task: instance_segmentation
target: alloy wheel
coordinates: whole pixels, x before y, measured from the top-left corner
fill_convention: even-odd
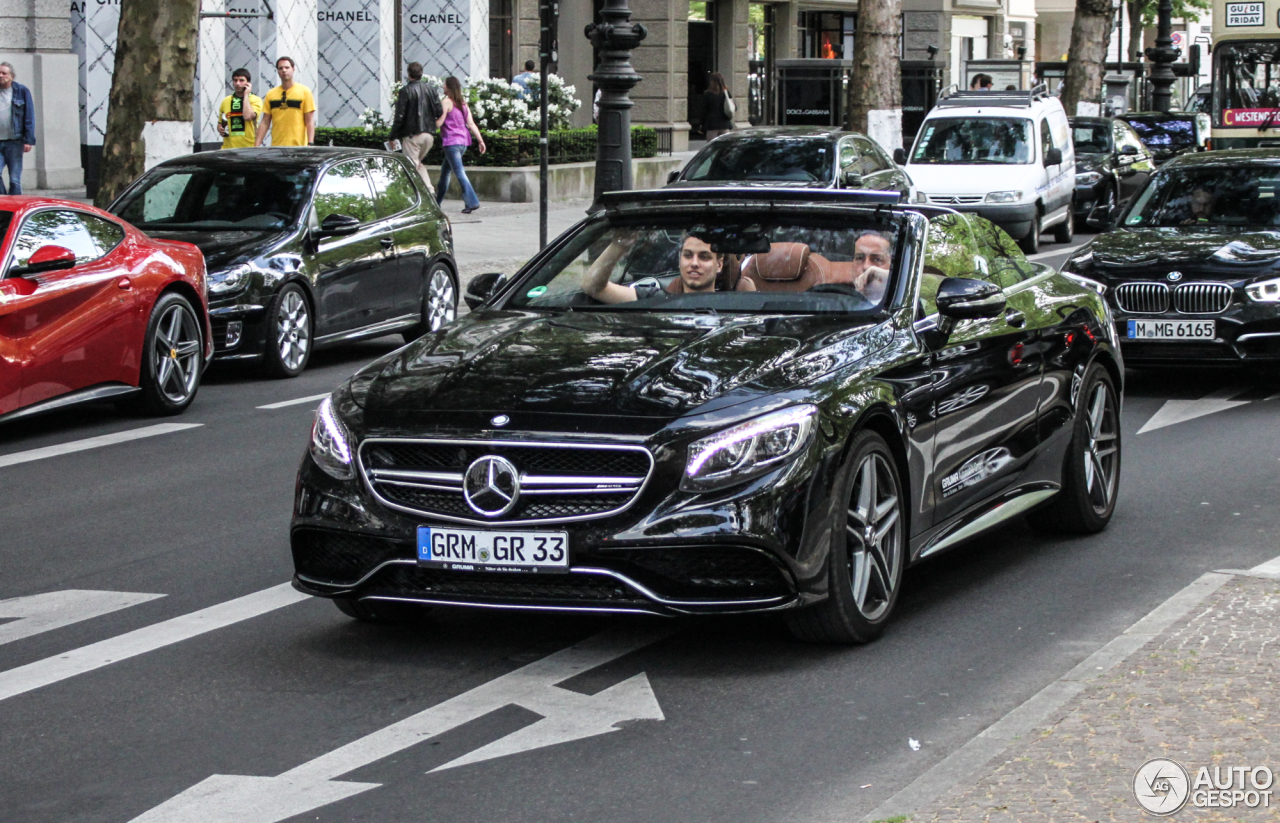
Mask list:
[[[1117,480],[1118,436],[1114,401],[1107,385],[1100,382],[1095,386],[1089,401],[1088,416],[1089,443],[1083,456],[1086,489],[1090,503],[1098,513],[1106,512],[1114,495]]]
[[[437,267],[432,273],[428,284],[427,315],[429,330],[435,331],[455,319],[457,310],[456,294],[452,279],[446,271]]]
[[[305,299],[295,288],[285,293],[280,305],[277,318],[277,343],[281,362],[290,370],[297,370],[305,363],[310,344],[310,325],[308,308]]]
[[[194,316],[183,302],[178,302],[168,308],[155,326],[153,352],[156,381],[156,386],[166,399],[175,404],[185,404],[195,391],[199,377],[202,349],[200,328]]]
[[[847,543],[853,600],[862,616],[869,620],[877,620],[892,604],[903,558],[902,521],[900,515],[901,498],[894,474],[886,458],[881,453],[866,454],[856,471],[847,524]]]

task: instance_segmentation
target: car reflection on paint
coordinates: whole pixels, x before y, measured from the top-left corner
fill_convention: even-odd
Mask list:
[[[726,188],[617,193],[513,276],[481,276],[470,287],[471,314],[360,370],[320,406],[298,478],[291,535],[297,589],[334,600],[343,613],[366,620],[390,619],[406,607],[436,604],[493,608],[672,614],[779,611],[799,638],[820,642],[867,642],[881,633],[898,600],[904,568],[1025,513],[1042,529],[1090,534],[1107,526],[1119,491],[1121,362],[1108,308],[1089,283],[1028,261],[1008,235],[983,218],[938,207],[901,205],[888,193]],[[873,273],[868,262],[882,251],[888,268]]]

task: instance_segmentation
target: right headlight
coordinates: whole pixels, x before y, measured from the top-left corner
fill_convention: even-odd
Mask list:
[[[247,285],[252,273],[252,268],[247,264],[241,264],[227,269],[210,273],[207,278],[208,292],[212,295],[228,294],[239,290]]]
[[[1014,203],[1020,201],[1023,195],[1023,191],[1004,191],[1000,192],[992,192],[987,194],[985,198],[985,202],[990,203]]]
[[[708,491],[728,487],[777,468],[800,453],[809,443],[819,410],[813,405],[801,405],[774,412],[740,423],[696,441],[689,446],[686,468],[680,482],[680,489],[687,491]]]
[[[338,480],[350,480],[354,478],[353,453],[350,434],[334,408],[332,398],[328,397],[322,402],[316,412],[311,435],[309,450],[312,458],[318,466],[328,474]]]
[[[1081,185],[1092,186],[1099,182],[1102,178],[1102,173],[1091,171],[1076,174],[1076,185]]]
[[[1280,302],[1280,278],[1274,278],[1253,283],[1246,286],[1245,291],[1249,298],[1255,302],[1274,303]]]

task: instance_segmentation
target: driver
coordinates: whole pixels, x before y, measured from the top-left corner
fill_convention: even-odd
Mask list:
[[[855,241],[852,274],[852,285],[871,302],[878,303],[883,299],[889,277],[892,243],[883,233],[869,230],[861,233]]]
[[[609,277],[619,260],[633,248],[638,238],[637,231],[618,232],[610,244],[591,265],[583,277],[582,288],[584,293],[602,302],[610,304],[628,302],[655,296],[661,291],[656,287],[644,288],[641,295],[636,287],[610,282]],[[725,256],[712,250],[707,242],[693,234],[686,234],[681,239],[679,261],[679,279],[683,293],[710,293],[716,291],[719,276],[725,264]],[[739,284],[739,290],[752,290],[750,282],[744,279]]]
[[[1198,223],[1208,222],[1212,217],[1216,201],[1216,196],[1208,190],[1202,187],[1198,187],[1193,190],[1190,200],[1191,215],[1183,221],[1183,225],[1190,225]]]

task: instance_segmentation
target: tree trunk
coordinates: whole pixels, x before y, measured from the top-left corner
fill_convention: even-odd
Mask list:
[[[1077,103],[1082,101],[1097,103],[1101,96],[1105,61],[1113,24],[1113,12],[1110,0],[1076,0],[1076,8],[1072,31],[1066,76],[1061,101],[1068,116],[1077,116]]]
[[[149,121],[194,122],[193,108],[200,0],[121,0],[120,15],[99,187],[94,203],[105,207],[134,179],[143,173],[145,160],[144,128]]]
[[[860,5],[854,44],[852,73],[848,87],[847,109],[849,129],[868,135],[890,153],[902,146],[902,124],[901,75],[899,48],[901,17],[901,0],[878,0]]]
[[[1144,38],[1143,9],[1145,3],[1140,0],[1131,0],[1127,4],[1127,14],[1130,27],[1128,34],[1128,46],[1125,59],[1134,62],[1143,60],[1143,44]]]

